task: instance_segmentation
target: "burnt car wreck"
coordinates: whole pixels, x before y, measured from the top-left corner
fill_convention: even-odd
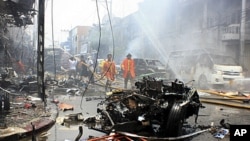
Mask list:
[[[104,100],[100,102],[97,106],[97,112],[100,116],[101,129],[93,128],[92,129],[98,130],[108,134],[112,132],[123,132],[130,133],[142,136],[159,137],[176,137],[181,136],[185,134],[182,129],[188,117],[195,115],[195,123],[198,117],[199,109],[203,106],[199,100],[199,96],[196,89],[190,87],[186,87],[184,83],[177,80],[173,82],[165,82],[162,80],[158,80],[149,77],[147,78],[143,77],[142,81],[135,82],[136,90],[119,91],[117,90],[115,91]]]

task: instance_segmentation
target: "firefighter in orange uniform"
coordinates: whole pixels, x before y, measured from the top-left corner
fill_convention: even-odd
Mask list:
[[[121,65],[121,68],[123,72],[124,84],[124,88],[127,89],[127,85],[129,79],[130,81],[132,90],[135,87],[133,87],[135,75],[135,64],[133,58],[132,60],[132,55],[130,53],[126,56],[128,57],[124,59]]]
[[[18,68],[17,68],[19,73],[24,74],[25,74],[25,67],[21,60],[16,60],[16,63]]]
[[[102,73],[104,77],[105,75],[107,79],[105,87],[105,91],[107,92],[107,90],[109,87],[111,92],[111,84],[115,79],[116,71],[115,62],[113,61],[112,54],[108,54],[107,56],[107,60],[106,60],[103,65],[103,69]]]

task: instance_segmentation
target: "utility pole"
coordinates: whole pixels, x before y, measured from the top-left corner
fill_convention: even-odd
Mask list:
[[[243,66],[244,66],[244,58],[245,54],[244,56],[245,46],[245,30],[246,14],[246,0],[242,0],[242,6],[241,15],[241,19],[240,34],[240,59],[239,57],[240,61],[240,65]]]
[[[38,33],[37,56],[38,54],[37,61],[37,77],[38,89],[38,93],[42,100],[45,104],[44,105],[46,106],[45,90],[44,79],[44,38],[44,31],[45,27],[44,23],[45,15],[45,0],[39,0],[38,5],[39,3],[38,8],[39,8],[38,11]]]

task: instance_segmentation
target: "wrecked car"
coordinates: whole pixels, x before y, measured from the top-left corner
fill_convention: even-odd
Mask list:
[[[184,81],[192,80],[196,80],[195,85],[200,89],[207,89],[211,87],[228,87],[233,80],[238,79],[245,79],[243,66],[239,65],[236,60],[232,56],[226,55],[223,53],[217,52],[213,52],[209,50],[203,49],[194,49],[192,50],[184,50],[174,51],[170,53],[169,58],[167,64],[167,70],[169,74],[169,79],[173,79],[178,78]]]
[[[133,133],[139,135],[147,136],[166,137],[176,137],[182,135],[182,128],[184,123],[189,116],[196,115],[195,120],[197,120],[199,109],[202,105],[199,100],[199,96],[195,88],[188,87],[182,82],[177,80],[173,82],[166,82],[162,80],[157,80],[153,78],[149,77],[144,77],[143,80],[139,81],[135,83],[136,89],[134,90],[118,90],[112,91],[113,94],[109,95],[106,99],[100,102],[97,106],[97,113],[99,114],[101,125],[101,129],[97,129],[107,133],[113,131]]]
[[[136,75],[138,76],[148,74],[152,74],[150,75],[154,74],[165,75],[165,74],[167,71],[165,66],[161,61],[157,59],[141,58],[134,58],[135,63]],[[154,77],[156,76],[152,76],[150,77]]]

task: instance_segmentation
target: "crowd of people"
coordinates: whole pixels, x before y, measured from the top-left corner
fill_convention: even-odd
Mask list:
[[[85,60],[84,56],[80,56],[80,60],[77,60],[73,57],[69,58],[69,62],[68,77],[70,79],[76,79],[78,75],[81,82],[91,84],[95,83],[95,76],[94,63],[91,57],[92,56],[88,56],[86,60]],[[113,56],[112,54],[108,54],[106,59],[103,62],[101,66],[100,77],[106,80],[105,85],[105,92],[112,91],[112,84],[116,79],[117,74],[116,65],[115,61],[113,60]],[[135,76],[135,63],[133,59],[132,60],[132,55],[129,53],[120,65],[123,73],[124,85],[124,89],[128,89],[128,82],[130,82],[131,86],[130,88],[134,89],[133,88]]]
[[[81,81],[86,83],[89,79],[90,81],[90,83],[94,83],[94,73],[93,75],[94,69],[94,65],[93,61],[90,56],[85,60],[84,56],[80,56],[80,59],[78,60],[74,57],[70,57],[69,60],[68,65],[69,63],[68,72],[68,79],[80,79]],[[78,75],[78,78],[77,77]]]
[[[80,59],[76,59],[76,57],[72,56],[68,59],[68,67],[67,71],[68,79],[75,79],[79,80],[83,83],[87,84],[94,84],[95,82],[95,78],[97,79],[96,81],[102,80],[106,80],[106,82],[104,82],[106,92],[111,91],[112,91],[112,83],[115,82],[118,73],[116,69],[116,64],[115,62],[112,54],[108,54],[106,60],[105,58],[103,62],[101,62],[101,66],[98,71],[99,72],[98,76],[101,78],[96,77],[94,63],[91,56],[89,56],[85,58],[83,55],[78,58]],[[124,81],[124,85],[123,88],[126,89],[128,88],[128,82],[130,82],[131,86],[129,87],[133,89],[133,88],[135,76],[135,63],[133,59],[132,60],[132,56],[129,52],[120,65],[121,67],[121,71],[123,72],[122,76]],[[21,74],[25,74],[26,73],[25,66],[22,62],[21,60],[16,60],[16,71]]]

